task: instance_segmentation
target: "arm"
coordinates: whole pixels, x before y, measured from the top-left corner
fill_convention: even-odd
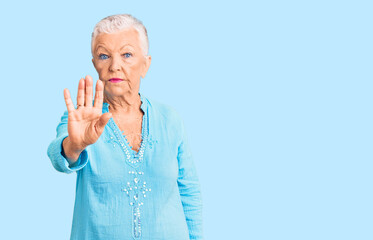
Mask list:
[[[194,163],[193,157],[190,149],[188,144],[187,135],[184,126],[183,122],[181,120],[182,140],[178,149],[178,155],[179,171],[178,182],[179,190],[184,211],[189,231],[189,235],[191,240],[203,240],[202,217],[202,201],[201,190],[197,173]]]
[[[79,170],[83,168],[87,164],[88,160],[88,156],[87,149],[84,149],[80,154],[76,162],[69,161],[65,154],[63,147],[63,142],[68,136],[67,123],[68,115],[68,111],[65,111],[63,116],[61,117],[61,121],[58,125],[56,129],[57,133],[57,137],[49,144],[47,152],[48,156],[50,159],[54,168],[58,171],[66,173],[71,173]]]
[[[107,123],[111,117],[111,113],[102,113],[103,99],[103,84],[101,80],[98,80],[96,84],[96,90],[94,102],[92,101],[93,95],[93,86],[92,79],[88,74],[85,79],[81,77],[78,87],[77,106],[82,106],[75,109],[70,93],[68,89],[64,89],[64,97],[67,109],[61,119],[61,121],[57,127],[57,137],[50,144],[48,148],[48,155],[55,169],[61,172],[70,173],[81,169],[88,163],[88,158],[87,147],[96,142],[104,130]]]

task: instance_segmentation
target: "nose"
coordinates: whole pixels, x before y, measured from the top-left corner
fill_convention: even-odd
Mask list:
[[[109,70],[115,72],[115,71],[119,71],[121,68],[121,59],[115,56],[114,56],[110,59],[112,59],[111,63],[109,67]]]

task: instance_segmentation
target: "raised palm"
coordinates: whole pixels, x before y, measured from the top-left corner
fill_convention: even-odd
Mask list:
[[[94,103],[92,107],[93,87],[93,80],[88,74],[84,80],[84,78],[80,79],[78,87],[77,106],[78,106],[76,110],[74,106],[68,89],[64,89],[64,97],[68,112],[68,134],[71,143],[75,150],[84,150],[87,146],[96,142],[102,133],[107,123],[111,117],[111,113],[102,114],[103,96],[103,84],[101,80],[98,80],[96,84],[96,89]]]

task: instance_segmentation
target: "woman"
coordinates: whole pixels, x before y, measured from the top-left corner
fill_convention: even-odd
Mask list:
[[[140,86],[140,79],[144,78],[150,65],[151,58],[148,54],[148,44],[147,31],[140,21],[128,14],[110,16],[103,19],[96,25],[92,34],[92,62],[99,75],[93,100],[93,82],[90,76],[80,79],[78,87],[77,108],[73,105],[68,88],[63,91],[67,108],[57,127],[57,136],[48,146],[48,155],[55,169],[65,173],[77,172],[76,194],[71,235],[71,239],[87,240],[100,239],[160,239],[165,240],[202,239],[202,202],[199,182],[182,119],[178,113],[170,106],[147,98],[139,92]]]

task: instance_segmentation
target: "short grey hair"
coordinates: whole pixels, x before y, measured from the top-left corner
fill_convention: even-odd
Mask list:
[[[91,44],[91,51],[93,57],[94,48],[93,50],[95,38],[101,33],[114,33],[125,29],[134,28],[138,33],[140,41],[140,45],[144,56],[148,55],[149,43],[148,38],[147,31],[145,27],[141,21],[129,14],[116,14],[118,15],[113,15],[106,17],[101,20],[96,24],[92,33]]]

